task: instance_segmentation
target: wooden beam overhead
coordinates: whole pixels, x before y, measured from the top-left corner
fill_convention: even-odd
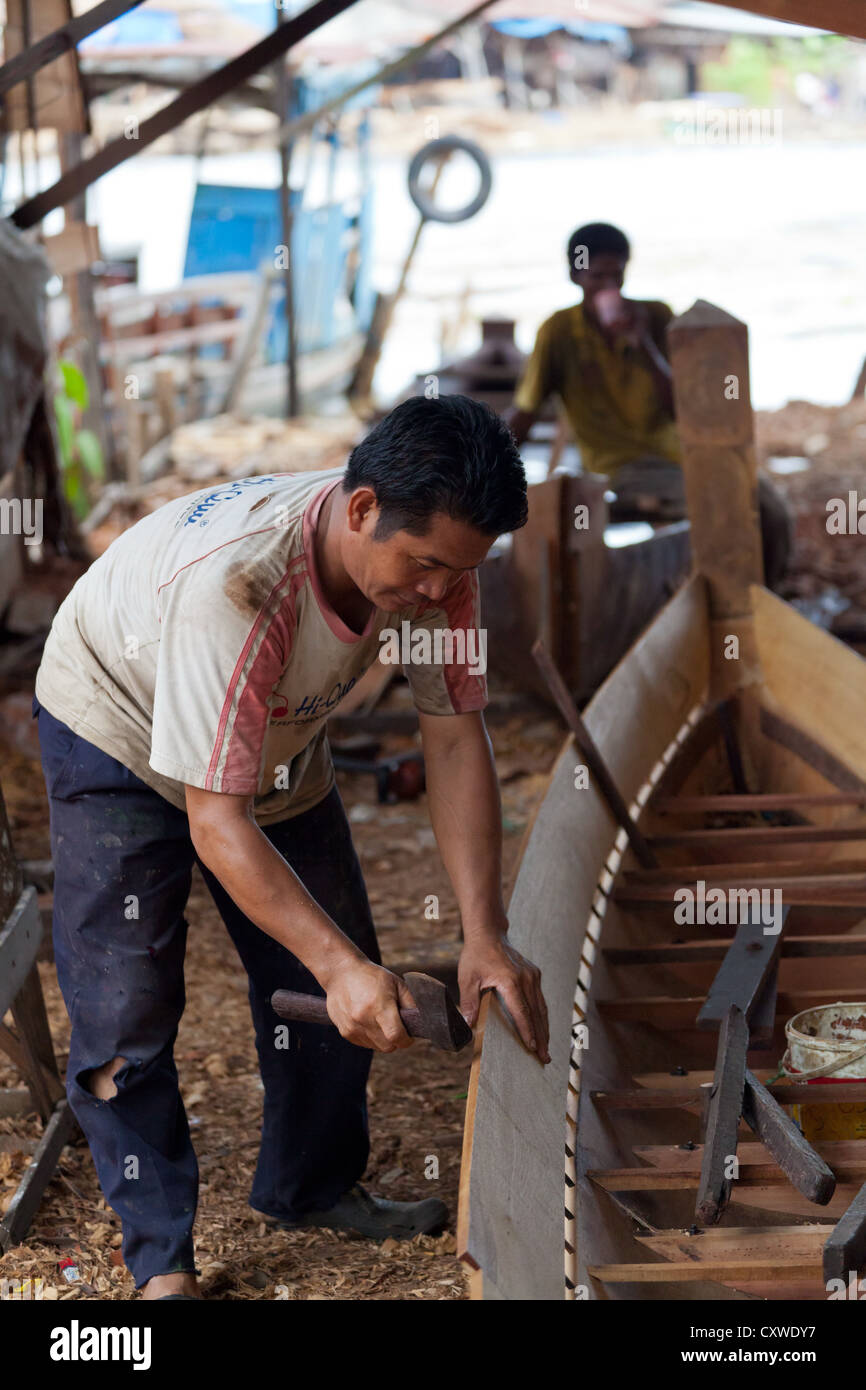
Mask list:
[[[122,15],[141,5],[144,0],[104,0],[99,4],[54,30],[12,57],[0,69],[0,95],[76,46],[82,40]]]
[[[815,0],[716,0],[723,6],[769,17],[784,22],[814,27],[853,37],[866,38],[866,7],[861,0],[823,0],[819,6]]]
[[[99,178],[249,79],[253,75],[280,59],[290,48],[329,21],[353,6],[358,0],[318,0],[314,5],[275,29],[264,38],[229,62],[186,89],[174,100],[140,123],[137,139],[121,136],[109,142],[93,155],[61,176],[52,186],[21,204],[11,215],[11,221],[23,230],[37,224],[51,211],[70,202]]]

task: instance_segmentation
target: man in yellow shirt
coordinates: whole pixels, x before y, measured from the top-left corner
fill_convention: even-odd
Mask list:
[[[553,314],[540,327],[533,351],[516,392],[509,422],[519,445],[526,438],[544,402],[553,395],[560,400],[580,450],[584,470],[608,475],[617,494],[612,515],[634,515],[646,510],[670,520],[685,515],[685,497],[666,338],[673,312],[665,302],[628,300],[620,294],[631,250],[624,232],[606,223],[593,223],[577,228],[568,241],[569,278],[583,290],[583,301]],[[774,586],[784,574],[791,543],[791,524],[784,501],[767,477],[759,478],[759,494],[767,583]]]

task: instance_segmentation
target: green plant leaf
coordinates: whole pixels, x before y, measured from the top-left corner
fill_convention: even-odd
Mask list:
[[[65,471],[63,477],[63,486],[65,495],[78,520],[83,520],[90,509],[90,503],[83,482],[80,466],[72,463]]]
[[[67,397],[77,405],[82,411],[88,409],[89,399],[89,393],[86,379],[78,367],[71,362],[61,361],[59,365],[62,376]]]
[[[92,477],[101,481],[104,476],[104,463],[101,446],[98,438],[94,432],[88,429],[78,430],[75,440],[76,450],[81,463],[86,471]]]
[[[57,395],[54,399],[55,416],[57,425],[62,467],[68,470],[73,463],[74,445],[74,429],[72,407],[71,403],[65,396]]]

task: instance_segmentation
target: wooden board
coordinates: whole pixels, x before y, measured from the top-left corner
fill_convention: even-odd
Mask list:
[[[699,1173],[702,1167],[704,1146],[695,1144],[689,1148],[676,1145],[637,1145],[634,1150],[635,1156],[652,1167],[668,1173]],[[857,1173],[866,1163],[866,1140],[831,1140],[814,1146],[816,1153],[837,1172]],[[741,1142],[737,1148],[737,1157],[741,1170],[765,1170],[773,1165],[773,1155],[765,1144],[758,1140]],[[784,1180],[779,1169],[778,1180]]]
[[[823,1254],[823,1271],[825,1279],[841,1278],[847,1281],[851,1272],[859,1272],[866,1261],[866,1187],[864,1185],[829,1236]]]
[[[807,1258],[767,1258],[758,1261],[718,1260],[706,1260],[699,1263],[688,1262],[640,1263],[590,1267],[590,1276],[603,1282],[637,1283],[696,1282],[711,1280],[715,1282],[744,1282],[750,1280],[821,1280],[821,1261]]]
[[[794,1186],[809,1200],[821,1206],[830,1201],[835,1187],[835,1179],[826,1161],[817,1154],[797,1126],[763,1085],[747,1068],[742,1114],[749,1126],[769,1150]]]
[[[0,1255],[11,1246],[23,1240],[42,1199],[46,1187],[54,1173],[63,1148],[77,1130],[76,1122],[66,1100],[62,1099],[58,1103],[45,1129],[35,1152],[0,1222]]]
[[[840,793],[819,794],[799,793],[769,793],[721,794],[702,796],[665,797],[653,798],[652,811],[667,815],[688,815],[724,812],[760,812],[786,810],[811,811],[816,808],[857,806],[866,808],[866,794]]]
[[[716,1227],[694,1232],[679,1230],[664,1230],[648,1236],[637,1237],[641,1245],[666,1259],[701,1263],[705,1261],[787,1259],[801,1258],[820,1262],[823,1245],[833,1227],[829,1222],[805,1225],[740,1227]]]
[[[722,961],[730,945],[730,939],[679,941],[644,947],[604,948],[604,954],[609,964],[616,966]],[[866,936],[841,935],[784,937],[781,943],[782,959],[866,956]]]
[[[593,1105],[602,1110],[633,1109],[638,1110],[681,1108],[698,1110],[702,1104],[701,1086],[695,1083],[684,1087],[636,1087],[592,1092]],[[804,1092],[804,1086],[774,1084],[770,1093],[779,1104],[792,1105],[806,1102],[812,1104],[866,1104],[866,1082],[828,1083],[824,1085],[809,1084],[808,1092]]]
[[[711,1225],[719,1220],[730,1199],[732,1181],[729,1171],[731,1161],[737,1152],[737,1138],[742,1107],[749,1033],[747,1020],[742,1010],[735,1004],[730,1004],[721,1022],[714,1079],[708,1094],[706,1140],[703,1148],[696,1208],[696,1221]]]
[[[772,709],[821,745],[824,750],[860,780],[861,787],[843,790],[866,789],[866,720],[863,716],[864,666],[862,658],[825,631],[816,627],[789,605],[757,585],[752,592],[755,632],[764,683],[763,699],[769,698]]]
[[[75,52],[68,52],[48,64],[26,82],[16,85],[5,95],[5,117],[8,129],[18,131],[33,128],[50,128],[65,132],[84,132],[88,129]],[[73,17],[69,0],[29,0],[29,34],[25,35],[23,0],[7,0],[7,21],[4,31],[4,58],[10,58],[68,22]]]
[[[820,6],[815,0],[716,0],[721,4],[728,7],[770,17],[780,21],[815,27],[857,38],[866,38],[866,9],[860,0],[821,0]]]
[[[659,1028],[672,1029],[696,1028],[697,1015],[703,1003],[703,997],[642,996],[628,997],[622,996],[599,1001],[599,1008],[606,1017],[619,1021],[648,1022]],[[835,989],[821,989],[793,991],[780,991],[778,995],[778,1010],[784,1020],[803,1010],[839,1002],[862,1002],[862,989],[847,989],[841,985]]]
[[[574,994],[586,927],[600,874],[617,830],[596,789],[574,789],[575,750],[569,739],[555,767],[524,849],[510,906],[510,939],[542,969],[551,1025],[551,1064],[542,1070],[509,1030],[497,1004],[489,1005],[482,1047],[474,1060],[462,1183],[458,1247],[462,1256],[481,1269],[486,1299],[561,1299],[564,1295],[564,1152]],[[606,682],[583,716],[627,803],[631,803],[651,770],[705,694],[708,672],[705,588],[699,579],[686,584]]]
[[[749,586],[764,582],[758,512],[757,472],[753,441],[753,421],[749,387],[748,333],[746,325],[718,307],[698,299],[691,309],[671,322],[668,335],[692,539],[693,564],[709,581],[711,617],[728,622],[727,633],[738,631],[731,621],[749,613]],[[737,660],[726,660],[720,642],[713,641],[714,674],[718,679],[719,692],[752,678],[741,670],[748,654],[743,650]],[[736,673],[734,681],[727,678],[726,666]]]
[[[740,923],[716,974],[698,1016],[698,1028],[715,1029],[720,1027],[730,1006],[734,1003],[750,1022],[770,972],[776,966],[781,936],[766,935],[762,920],[755,916],[754,920]]]

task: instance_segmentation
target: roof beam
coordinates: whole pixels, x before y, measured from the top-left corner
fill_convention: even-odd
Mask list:
[[[34,226],[51,211],[70,202],[99,178],[174,129],[183,122],[246,81],[257,72],[280,59],[295,44],[339,14],[352,7],[358,0],[320,0],[311,7],[277,27],[256,44],[185,90],[178,97],[140,124],[137,138],[131,139],[121,136],[109,142],[89,158],[69,170],[49,188],[21,204],[11,215],[10,220],[22,229]]]
[[[814,0],[716,0],[720,5],[769,17],[784,22],[794,23],[826,30],[853,37],[866,38],[866,7],[861,0],[824,0],[817,6]]]

